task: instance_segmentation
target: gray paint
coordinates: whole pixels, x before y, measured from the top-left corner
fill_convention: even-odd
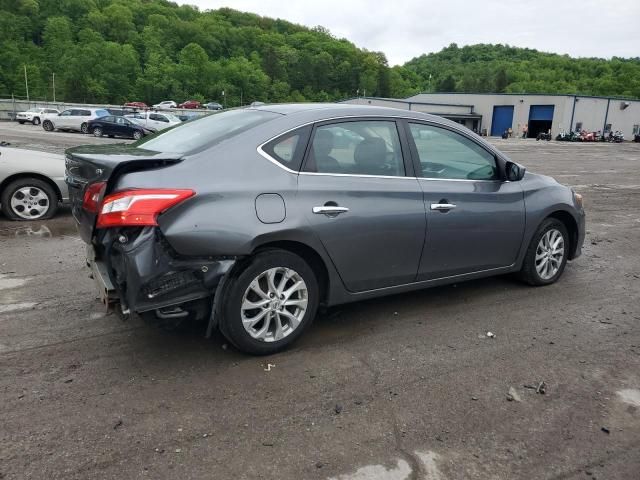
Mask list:
[[[402,133],[405,119],[432,124],[458,132],[492,153],[502,175],[508,158],[485,141],[454,122],[417,112],[386,108],[336,104],[312,104],[257,107],[282,115],[218,145],[160,168],[126,173],[111,181],[110,190],[130,188],[191,188],[197,192],[195,196],[161,215],[158,220],[160,230],[173,250],[185,258],[239,258],[251,255],[256,249],[277,242],[301,246],[316,252],[328,273],[328,289],[324,303],[332,305],[457,281],[519,270],[527,246],[541,221],[558,210],[569,214],[581,232],[574,248],[579,255],[584,235],[584,212],[575,206],[571,190],[550,178],[529,173],[519,182],[450,181],[417,178],[411,174],[414,160],[406,146],[407,137],[401,134],[408,177],[313,174],[288,170],[261,152],[259,146],[284,132],[300,126],[330,120],[382,118],[396,120]],[[278,224],[260,221],[256,200],[267,194],[264,215],[268,219],[277,218],[273,193],[278,193],[286,207],[286,215]],[[103,149],[90,165],[103,163],[113,169],[119,158],[124,163],[141,159],[139,150],[110,156]],[[332,217],[312,213],[312,208],[328,202],[348,207],[348,212]],[[427,205],[442,198],[457,203],[458,209],[447,213],[430,211]],[[90,157],[90,152],[85,150],[81,156]]]
[[[255,202],[256,214],[258,218],[262,223],[269,224],[280,223],[286,218],[286,207],[283,198],[277,194],[265,193],[257,196]]]

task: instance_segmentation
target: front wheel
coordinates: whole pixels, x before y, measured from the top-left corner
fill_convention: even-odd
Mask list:
[[[527,250],[520,274],[521,279],[530,285],[539,286],[551,284],[557,281],[562,274],[566,265],[569,249],[569,236],[565,224],[554,218],[547,218],[540,226],[533,237]]]
[[[53,123],[51,121],[47,120],[46,119],[43,123],[43,129],[46,131],[53,131],[54,129]]]
[[[55,191],[49,184],[42,180],[35,178],[23,178],[10,183],[3,191],[0,199],[3,213],[9,218],[13,220],[40,220],[52,217],[55,213],[57,209],[58,198]]]
[[[86,123],[82,123],[81,126],[81,132],[84,134],[88,133],[88,124]]]
[[[275,353],[285,348],[296,340],[312,322],[315,316],[319,299],[319,286],[314,272],[302,258],[290,252],[282,250],[266,250],[255,255],[238,275],[231,280],[225,291],[223,315],[220,324],[220,328],[224,336],[239,349],[249,354],[262,355]]]
[[[95,127],[93,130],[93,135],[96,137],[101,137],[103,133],[101,128],[99,127]]]

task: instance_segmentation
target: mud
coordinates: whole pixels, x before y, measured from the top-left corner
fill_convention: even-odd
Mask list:
[[[200,332],[164,333],[134,318],[128,322],[105,312],[97,300],[84,263],[84,245],[74,233],[68,209],[46,223],[20,224],[0,220],[0,478],[95,479],[107,478],[360,479],[451,479],[469,478],[632,479],[640,469],[640,144],[581,145],[515,140],[496,141],[499,147],[533,171],[548,174],[576,187],[585,197],[588,231],[583,256],[569,264],[562,279],[552,287],[530,288],[509,277],[492,278],[344,306],[321,315],[299,343],[283,354],[262,358],[244,356],[219,337],[207,341]],[[506,400],[511,387],[519,394],[520,402]],[[546,382],[544,395],[530,387]]]

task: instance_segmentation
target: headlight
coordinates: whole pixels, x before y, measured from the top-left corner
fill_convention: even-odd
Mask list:
[[[577,205],[581,208],[583,208],[583,197],[581,194],[577,193],[574,190],[573,194],[575,201],[576,205]]]

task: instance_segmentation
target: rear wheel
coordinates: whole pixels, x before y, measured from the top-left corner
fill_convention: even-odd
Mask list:
[[[142,138],[143,136],[142,132],[138,130],[137,130],[133,132],[133,138],[136,140],[138,140]]]
[[[88,124],[86,123],[82,123],[81,126],[81,132],[84,134],[88,133]]]
[[[52,131],[54,130],[54,126],[52,122],[49,120],[45,120],[42,125],[44,130],[47,131]]]
[[[96,137],[101,137],[103,133],[102,129],[99,127],[95,127],[93,130],[93,135]]]
[[[539,286],[551,284],[557,281],[562,274],[566,265],[569,249],[569,236],[565,225],[560,221],[554,218],[547,218],[540,226],[533,237],[527,250],[520,274],[521,279],[530,285]]]
[[[23,221],[48,219],[53,216],[57,209],[58,199],[55,191],[49,184],[42,180],[35,178],[22,178],[11,183],[6,187],[2,193],[1,200],[3,213],[10,219]]]
[[[275,353],[285,348],[296,340],[312,322],[316,313],[319,297],[319,286],[314,272],[302,258],[290,252],[282,250],[269,250],[256,254],[238,275],[232,279],[224,294],[222,318],[220,322],[220,328],[225,337],[239,349],[250,354],[263,355]]]
[[[40,121],[39,117],[35,117],[32,122],[32,124],[38,126],[36,125],[40,125],[41,122]]]

